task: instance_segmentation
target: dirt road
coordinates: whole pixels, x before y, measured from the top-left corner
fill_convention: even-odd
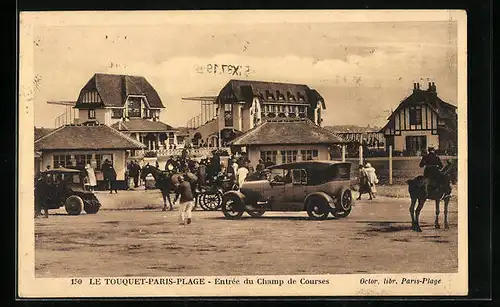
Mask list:
[[[111,196],[106,194],[97,194],[102,203],[106,204],[97,215],[67,216],[62,209],[50,213],[50,219],[35,219],[36,277],[102,276],[138,276],[284,274],[387,273],[418,272],[455,272],[457,268],[457,203],[451,203],[449,216],[451,229],[434,229],[434,206],[432,202],[427,203],[421,215],[422,234],[410,230],[408,200],[384,197],[380,197],[371,202],[367,200],[358,201],[349,218],[339,220],[309,221],[305,212],[266,212],[262,218],[251,218],[246,214],[242,220],[225,220],[221,212],[195,211],[193,224],[186,226],[178,225],[178,211],[161,212],[161,201],[154,192],[134,191]]]

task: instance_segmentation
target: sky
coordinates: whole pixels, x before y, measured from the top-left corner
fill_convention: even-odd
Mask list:
[[[76,100],[81,89],[94,73],[112,73],[144,76],[155,88],[166,107],[161,116],[162,121],[175,127],[183,126],[201,110],[198,102],[183,101],[181,97],[202,96],[216,96],[224,85],[232,78],[305,84],[319,91],[325,100],[324,125],[341,125],[345,124],[383,126],[389,112],[411,93],[414,82],[420,81],[425,90],[429,81],[435,82],[439,97],[452,104],[457,104],[457,30],[455,22],[437,21],[371,22],[327,22],[323,21],[295,22],[291,19],[284,22],[240,23],[236,22],[197,23],[187,20],[183,23],[149,24],[136,24],[132,21],[127,25],[101,24],[65,24],[38,25],[34,28],[33,55],[36,90],[34,95],[35,109],[35,126],[53,127],[55,117],[64,112],[64,107],[47,104],[50,100]],[[210,73],[206,70],[208,64],[240,66],[241,76],[233,76],[226,72]]]

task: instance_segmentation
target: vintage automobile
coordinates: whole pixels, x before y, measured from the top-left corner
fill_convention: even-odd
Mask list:
[[[267,211],[306,211],[311,219],[326,219],[330,213],[337,218],[347,217],[350,213],[354,202],[350,188],[351,184],[350,173],[351,164],[346,162],[326,161],[306,161],[288,163],[270,167],[247,178],[238,191],[228,191],[223,195],[222,210],[225,217],[235,219],[240,218],[246,212],[253,217],[260,217]]]
[[[83,209],[88,214],[94,214],[98,212],[101,206],[100,202],[96,197],[93,192],[85,190],[84,185],[85,172],[80,170],[65,168],[58,168],[42,172],[36,180],[35,187],[35,202],[39,202],[39,204],[45,200],[48,209],[57,209],[64,206],[66,211],[69,215],[79,215]]]

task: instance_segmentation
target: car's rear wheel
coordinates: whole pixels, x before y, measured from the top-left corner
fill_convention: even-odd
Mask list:
[[[65,202],[65,208],[66,212],[70,215],[78,215],[81,213],[84,203],[81,197],[80,197],[76,195],[72,195],[67,198]]]
[[[354,200],[352,196],[352,193],[350,189],[343,186],[339,194],[339,202],[338,200],[336,204],[336,208],[333,212],[332,210],[332,215],[337,218],[344,218],[346,217],[350,214]]]
[[[242,201],[238,196],[234,195],[228,195],[223,197],[222,204],[222,211],[224,215],[226,218],[235,219],[240,219],[244,212],[244,210]]]
[[[317,220],[323,220],[327,218],[329,213],[330,213],[330,208],[326,200],[318,196],[312,196],[307,199],[306,204],[306,208],[308,216],[312,219]]]

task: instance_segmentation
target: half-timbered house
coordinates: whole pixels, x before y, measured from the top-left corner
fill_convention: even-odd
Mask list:
[[[396,109],[389,117],[387,123],[381,130],[386,139],[386,149],[392,146],[393,150],[418,155],[422,153],[428,146],[434,146],[437,150],[445,152],[456,152],[458,135],[457,132],[457,115],[455,106],[444,101],[438,97],[435,83],[431,82],[426,90],[420,88],[420,84],[415,82],[412,94],[403,100]]]

